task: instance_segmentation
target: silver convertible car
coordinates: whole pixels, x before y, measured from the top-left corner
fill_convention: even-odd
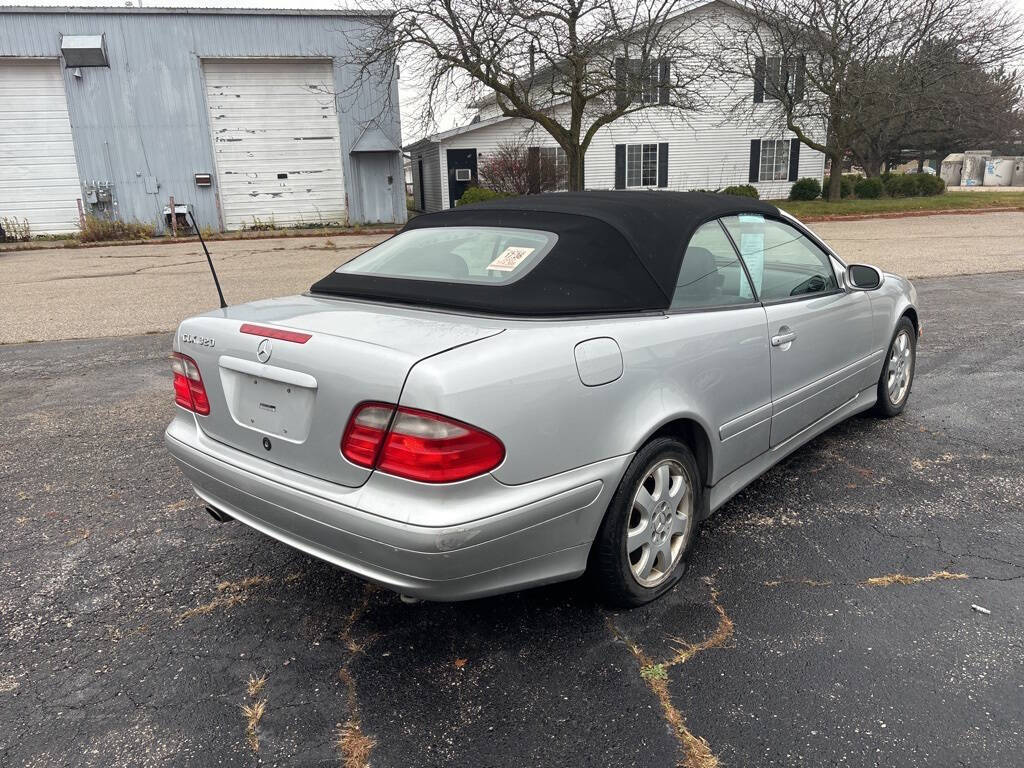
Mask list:
[[[165,443],[213,517],[237,520],[275,539],[415,599],[460,600],[588,575],[605,601],[620,606],[640,605],[668,591],[681,577],[700,522],[782,458],[835,424],[868,408],[885,418],[901,413],[910,395],[920,328],[913,285],[866,265],[848,265],[794,218],[764,202],[719,194],[652,192],[560,193],[494,201],[414,218],[400,233],[343,265],[305,293],[220,309],[183,321],[174,339],[172,364],[177,407]]]

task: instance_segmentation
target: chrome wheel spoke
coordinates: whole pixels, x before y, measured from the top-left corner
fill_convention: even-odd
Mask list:
[[[650,492],[643,486],[641,486],[634,498],[633,506],[635,510],[638,510],[645,519],[649,519],[653,512],[657,502]]]
[[[645,579],[649,577],[653,568],[656,553],[652,545],[648,543],[644,545],[639,562],[633,567],[636,574],[641,578]]]
[[[642,520],[638,526],[628,529],[627,534],[627,552],[632,553],[639,547],[650,542],[651,538],[652,527],[649,520]]]
[[[689,524],[689,516],[688,512],[678,511],[672,515],[670,528],[670,532],[672,535],[685,533]]]
[[[673,478],[669,489],[667,501],[669,502],[669,507],[673,510],[677,509],[684,500],[689,488],[685,475],[680,474]]]
[[[671,569],[673,562],[673,556],[670,537],[666,536],[656,550],[657,554],[654,559],[656,567],[660,574],[667,574]]]
[[[663,501],[668,494],[671,484],[671,473],[668,464],[661,464],[655,470],[653,474],[655,481],[655,489],[651,495],[656,502]]]

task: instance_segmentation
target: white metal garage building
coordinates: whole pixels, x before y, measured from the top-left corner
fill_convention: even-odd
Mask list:
[[[133,8],[117,9],[19,8],[0,11],[0,218],[27,220],[33,234],[72,232],[79,227],[79,200],[86,214],[149,222],[162,229],[169,200],[190,205],[201,227],[236,229],[273,223],[277,227],[342,223],[403,222],[406,218],[396,83],[358,82],[346,64],[355,32],[378,17],[351,11],[249,11]]]

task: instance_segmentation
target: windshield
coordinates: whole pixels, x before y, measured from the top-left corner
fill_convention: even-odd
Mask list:
[[[557,235],[544,231],[496,227],[435,227],[410,230],[400,233],[343,265],[335,272],[407,279],[495,285],[509,284],[523,277],[549,252],[557,239]]]

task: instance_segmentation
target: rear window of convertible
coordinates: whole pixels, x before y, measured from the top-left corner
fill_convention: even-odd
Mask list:
[[[408,279],[491,285],[510,284],[527,274],[545,257],[557,241],[557,235],[545,231],[499,227],[460,227],[436,227],[404,231],[339,267],[337,273]]]

